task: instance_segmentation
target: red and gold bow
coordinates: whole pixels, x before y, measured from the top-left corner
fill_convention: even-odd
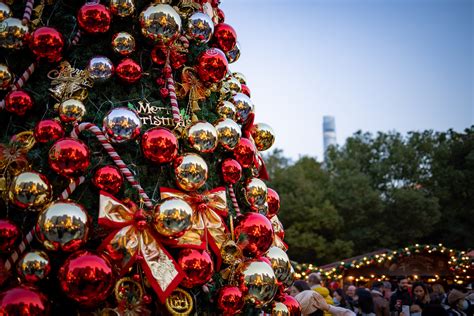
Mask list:
[[[217,271],[221,263],[220,249],[223,242],[228,239],[227,228],[224,221],[221,216],[227,216],[228,212],[226,200],[226,192],[224,187],[220,187],[213,190],[200,194],[194,192],[190,193],[186,193],[176,190],[168,188],[161,188],[161,199],[174,197],[182,199],[188,203],[194,209],[191,228],[181,237],[171,242],[174,246],[199,248],[204,250],[208,244],[217,257]]]
[[[8,144],[0,144],[0,172],[7,173],[7,172],[14,176],[20,173],[25,170],[29,168],[29,163],[27,159],[27,154],[29,150],[33,147],[35,143],[34,137],[32,131],[26,131],[20,133],[13,136]]]
[[[182,83],[177,83],[177,97],[182,98],[188,96],[188,104],[191,108],[192,115],[195,112],[200,110],[199,102],[206,99],[210,92],[205,86],[198,78],[196,74],[194,69],[190,67],[186,67],[182,70],[181,79]]]
[[[135,261],[139,260],[147,279],[162,302],[164,302],[171,293],[179,284],[183,277],[183,274],[177,264],[168,252],[164,249],[154,231],[149,223],[150,216],[131,201],[127,201],[121,202],[108,193],[101,191],[100,195],[99,218],[99,225],[115,229],[104,241],[100,247],[101,250],[110,256],[110,258],[119,264],[121,276],[126,273]]]
[[[274,232],[274,237],[273,246],[276,246],[280,248],[285,251],[287,251],[288,247],[286,243],[283,241],[284,237],[284,229],[282,224],[279,220],[276,214],[270,219],[270,223],[271,221]]]

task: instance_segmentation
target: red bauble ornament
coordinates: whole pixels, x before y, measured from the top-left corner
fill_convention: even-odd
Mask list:
[[[209,281],[214,271],[213,264],[212,260],[208,252],[204,250],[190,249],[184,249],[179,252],[178,257],[178,263],[184,273],[185,277],[181,284],[185,287],[190,288],[202,285]]]
[[[0,294],[0,315],[38,316],[49,315],[49,306],[48,301],[45,295],[41,293],[35,288],[23,286],[12,288],[5,291]]]
[[[290,313],[290,315],[288,316],[300,316],[301,314],[301,308],[297,300],[293,297],[287,294],[283,294],[278,300],[285,305],[288,309]]]
[[[78,12],[77,17],[80,28],[84,30],[85,32],[93,34],[105,33],[109,30],[111,22],[111,14],[108,8],[102,4],[92,3],[87,3],[82,6]]]
[[[206,83],[215,83],[220,81],[226,76],[228,69],[228,62],[226,57],[224,53],[219,49],[214,48],[210,48],[202,52],[198,57],[197,66],[197,70],[200,80]]]
[[[250,90],[246,84],[241,84],[241,92],[248,96],[249,98],[251,97],[251,93]]]
[[[234,48],[236,44],[237,40],[237,36],[235,31],[232,26],[225,23],[221,23],[216,25],[214,30],[213,37],[213,43],[220,49],[224,52],[228,52]]]
[[[58,174],[68,177],[73,177],[84,173],[90,164],[90,155],[88,147],[81,141],[71,138],[62,138],[53,144],[49,151],[49,159],[48,161],[51,168]]]
[[[247,168],[251,167],[253,165],[256,152],[256,150],[255,146],[249,139],[245,138],[241,138],[234,150],[234,155],[235,159],[239,162],[242,167]]]
[[[121,188],[124,180],[122,175],[118,168],[114,166],[104,166],[98,169],[97,169],[92,180],[94,185],[100,190],[103,190],[108,192],[114,194],[118,193]]]
[[[225,13],[219,8],[217,8],[217,15],[218,21],[219,23],[223,23],[225,20]]]
[[[63,137],[65,133],[64,129],[59,122],[55,120],[48,119],[46,120],[39,121],[34,130],[34,135],[36,142],[41,143],[47,143],[51,141],[55,141]]]
[[[141,77],[142,75],[142,69],[140,65],[133,60],[129,58],[125,58],[127,59],[122,60],[117,66],[115,71],[117,76],[123,81],[130,84],[137,82]]]
[[[114,283],[114,273],[111,265],[108,260],[101,256],[88,251],[80,251],[71,255],[65,262],[59,270],[58,275],[62,291],[71,299],[84,306],[93,306],[105,300],[112,290]]]
[[[230,158],[226,158],[222,163],[221,167],[222,177],[225,183],[228,184],[234,184],[238,182],[241,178],[242,176],[242,168],[240,164],[235,160]]]
[[[164,87],[163,87],[159,89],[160,93],[160,96],[163,98],[167,98],[169,95],[169,89]]]
[[[251,212],[238,216],[235,231],[235,239],[244,256],[249,257],[257,257],[262,255],[271,247],[273,240],[273,235],[274,233],[271,222],[263,215]]]
[[[30,49],[37,58],[46,59],[51,62],[55,62],[59,61],[62,57],[62,52],[64,47],[64,43],[63,36],[55,28],[49,27],[40,27],[33,32],[30,39],[29,44]]]
[[[217,301],[217,305],[220,311],[222,311],[223,315],[234,315],[240,312],[244,305],[244,295],[238,287],[229,285],[224,285],[219,291]]]
[[[141,146],[144,156],[148,159],[154,162],[159,164],[168,163],[174,160],[177,155],[178,146],[178,142],[174,134],[169,131],[170,130],[163,128],[157,127],[149,130],[144,133],[141,139]]]
[[[27,111],[33,107],[33,100],[30,95],[26,92],[22,90],[15,90],[17,91],[12,91],[6,95],[5,100],[5,109],[9,112],[14,113],[20,116],[24,115]]]
[[[5,252],[9,252],[12,248],[17,240],[20,234],[20,233],[19,229],[15,223],[7,219],[0,219],[0,252],[4,253]]]
[[[280,199],[278,193],[274,190],[270,188],[267,188],[267,201],[268,207],[267,214],[267,218],[271,218],[275,215],[277,215],[280,208]]]
[[[178,69],[182,67],[187,61],[187,54],[181,53],[176,49],[170,49],[169,47],[162,45],[157,45],[152,49],[151,55],[152,61],[158,65],[163,66],[165,65],[168,53],[169,55],[170,66],[174,69]]]

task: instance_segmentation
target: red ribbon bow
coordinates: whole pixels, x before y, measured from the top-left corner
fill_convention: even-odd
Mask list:
[[[134,263],[138,260],[150,284],[163,303],[171,293],[179,284],[183,277],[183,274],[179,267],[172,257],[162,246],[152,227],[149,222],[150,215],[130,201],[120,201],[108,193],[101,191],[100,196],[99,219],[99,225],[115,229],[104,241],[100,247],[102,251],[109,255],[111,259],[118,263],[120,267],[120,275],[125,274]]]

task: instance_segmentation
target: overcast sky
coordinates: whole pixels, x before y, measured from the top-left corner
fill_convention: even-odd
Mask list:
[[[394,130],[402,132],[427,129],[444,130],[451,128],[462,130],[474,123],[473,70],[474,1],[466,0],[222,0],[221,7],[225,13],[227,22],[236,29],[243,53],[238,61],[231,65],[231,70],[241,72],[246,76],[256,108],[256,121],[268,123],[274,128],[277,138],[275,147],[283,149],[286,155],[296,158],[300,155],[322,156],[322,115],[332,115],[336,117],[337,142],[342,145],[346,138],[359,129],[372,132]]]

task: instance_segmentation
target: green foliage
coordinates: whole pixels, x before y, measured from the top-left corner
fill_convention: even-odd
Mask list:
[[[472,235],[474,203],[474,126],[460,133],[450,130],[446,132],[411,132],[405,137],[396,132],[372,134],[359,132],[347,139],[343,147],[330,148],[327,160],[323,167],[312,158],[304,157],[292,164],[277,149],[265,158],[272,178],[270,186],[276,188],[282,200],[280,218],[286,229],[286,237],[292,256],[297,260],[316,263],[325,263],[382,248],[397,248],[416,243],[441,243],[457,249],[467,249],[473,246]]]

